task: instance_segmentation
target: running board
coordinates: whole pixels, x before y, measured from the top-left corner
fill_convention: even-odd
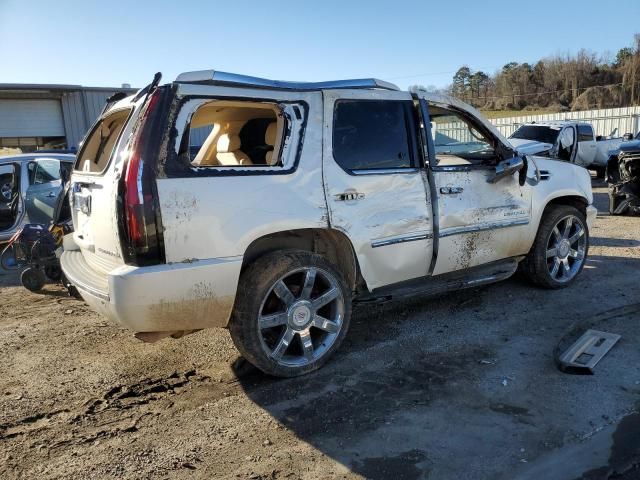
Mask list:
[[[559,357],[559,365],[561,370],[569,373],[583,371],[587,373],[593,374],[593,368],[608,352],[618,341],[621,337],[621,335],[589,329],[585,332],[574,344]]]
[[[389,286],[382,287],[371,292],[360,295],[354,299],[354,303],[380,303],[415,296],[433,296],[461,289],[471,288],[504,280],[512,276],[517,269],[519,261],[524,257],[515,257],[509,259],[491,263],[462,271],[458,271],[431,277],[426,277],[410,280]]]

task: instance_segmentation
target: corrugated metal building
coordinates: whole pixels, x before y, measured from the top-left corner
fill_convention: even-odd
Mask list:
[[[77,149],[79,143],[102,110],[106,99],[117,92],[133,93],[137,90],[125,86],[120,88],[86,87],[75,85],[9,84],[0,84],[0,147],[19,148],[25,152],[43,148],[54,148]]]

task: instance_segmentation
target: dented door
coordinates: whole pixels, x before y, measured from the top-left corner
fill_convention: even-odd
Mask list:
[[[433,270],[433,275],[456,271],[527,253],[530,244],[531,188],[528,184],[520,185],[518,173],[496,181],[490,181],[495,174],[495,165],[506,155],[513,154],[479,119],[455,106],[437,102],[421,102],[423,115],[431,120],[427,126],[430,145],[429,160],[434,192],[437,197],[437,256]]]
[[[352,242],[363,277],[371,289],[427,275],[432,255],[433,235],[430,199],[420,166],[411,96],[408,92],[370,91],[324,91],[324,106],[323,172],[331,227],[344,232]]]
[[[434,271],[434,275],[463,269],[526,253],[530,244],[530,231],[527,227],[530,221],[531,209],[530,185],[519,186],[518,173],[494,183],[487,181],[493,173],[493,168],[474,167],[464,168],[449,167],[434,171],[435,184],[439,199],[439,249]]]

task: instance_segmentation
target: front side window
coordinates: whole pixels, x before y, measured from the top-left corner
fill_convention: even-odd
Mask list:
[[[593,131],[591,126],[587,125],[578,125],[578,140],[579,142],[588,141],[593,141],[594,137],[593,136]]]
[[[456,111],[430,106],[429,110],[431,123],[431,133],[435,149],[436,166],[490,165],[495,164],[498,158],[491,139],[480,131],[480,129]]]
[[[43,159],[37,161],[35,164],[35,170],[32,184],[36,185],[49,183],[60,179],[60,161],[53,159]]]
[[[341,100],[336,103],[333,124],[333,155],[336,162],[347,171],[382,169],[412,168],[417,166],[414,156],[415,148],[412,134],[413,124],[413,104],[409,101]]]

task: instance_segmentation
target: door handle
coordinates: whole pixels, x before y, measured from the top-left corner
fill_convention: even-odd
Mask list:
[[[463,187],[441,187],[440,189],[440,193],[443,194],[459,194],[463,192]]]
[[[46,197],[51,198],[55,198],[56,196],[57,195],[53,192],[51,192],[47,194]]]
[[[356,191],[345,191],[345,192],[338,194],[335,195],[336,202],[337,201],[351,201],[360,200],[365,198],[365,194],[364,193],[360,193]]]

